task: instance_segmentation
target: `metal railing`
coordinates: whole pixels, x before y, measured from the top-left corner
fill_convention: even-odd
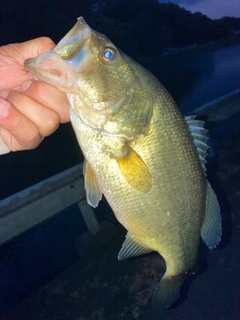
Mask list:
[[[0,244],[4,243],[8,241],[45,220],[64,210],[77,203],[79,207],[85,222],[91,234],[96,235],[99,231],[99,225],[92,208],[86,203],[86,195],[84,187],[84,178],[82,172],[82,168],[83,164],[80,164],[47,179],[0,201]]]

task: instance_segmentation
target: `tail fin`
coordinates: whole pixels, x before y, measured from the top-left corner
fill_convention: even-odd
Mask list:
[[[171,307],[178,299],[180,295],[180,292],[181,286],[185,278],[185,275],[180,275],[172,277],[167,277],[164,275],[154,293],[153,296],[152,300],[152,304],[155,309],[167,309]]]

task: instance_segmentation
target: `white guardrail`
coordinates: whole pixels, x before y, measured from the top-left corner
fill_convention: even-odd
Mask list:
[[[0,244],[4,243],[8,241],[45,220],[77,203],[79,207],[85,222],[90,232],[95,236],[99,231],[99,224],[91,207],[87,204],[84,186],[84,178],[82,172],[82,163],[71,168],[45,180],[0,201]]]

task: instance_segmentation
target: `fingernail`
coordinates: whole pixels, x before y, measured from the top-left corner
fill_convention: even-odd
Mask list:
[[[6,100],[2,99],[0,99],[0,118],[2,118],[6,117],[9,113],[9,104]]]
[[[26,92],[27,90],[33,82],[32,80],[28,80],[26,81],[22,84],[22,85],[20,89],[21,92]]]
[[[10,90],[1,90],[0,93],[0,97],[6,99],[9,94]]]

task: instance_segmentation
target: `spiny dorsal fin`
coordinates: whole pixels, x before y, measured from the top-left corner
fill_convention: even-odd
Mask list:
[[[95,208],[99,205],[98,204],[102,197],[102,193],[99,188],[95,174],[92,168],[89,164],[87,160],[85,158],[83,168],[83,172],[85,180],[85,184],[86,196],[88,204]]]
[[[206,169],[205,165],[207,162],[206,160],[207,154],[206,152],[209,147],[207,143],[208,139],[210,139],[206,136],[208,131],[208,130],[203,127],[204,125],[204,121],[199,120],[195,120],[196,115],[192,115],[190,116],[186,116],[185,119],[193,138],[195,146],[197,147],[197,149],[201,163],[203,169],[205,174]]]
[[[131,257],[142,255],[146,254],[152,251],[152,250],[143,246],[136,241],[128,232],[126,236],[126,238],[118,255],[118,260],[123,260],[128,258]]]
[[[215,193],[212,188],[209,182],[208,183],[207,188],[206,207],[205,211],[205,215],[201,231],[201,236],[203,240],[210,250],[216,247],[220,241],[222,232],[221,221],[220,209],[216,194]]]

